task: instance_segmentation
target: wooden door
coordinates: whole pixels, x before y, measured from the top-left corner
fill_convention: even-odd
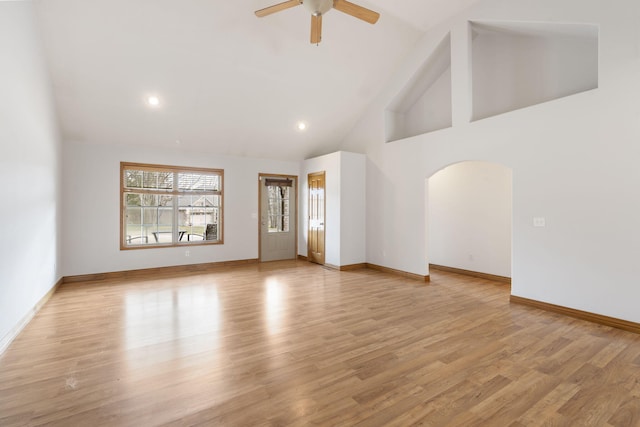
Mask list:
[[[309,214],[308,229],[308,260],[315,263],[321,264],[325,264],[325,171],[314,173],[308,175],[309,204],[308,207]]]
[[[260,209],[259,244],[260,250],[260,261],[271,261],[297,258],[297,177],[292,176],[260,174],[259,185]]]

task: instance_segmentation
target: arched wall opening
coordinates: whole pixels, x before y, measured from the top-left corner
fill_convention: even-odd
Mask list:
[[[443,267],[511,279],[512,251],[512,169],[499,164],[481,161],[466,161],[450,165],[427,178],[425,191],[426,203],[426,252],[429,265],[433,267]]]

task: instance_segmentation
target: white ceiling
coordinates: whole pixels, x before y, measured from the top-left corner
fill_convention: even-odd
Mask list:
[[[282,0],[35,0],[43,34],[46,55],[50,65],[57,107],[64,139],[80,143],[131,144],[153,147],[177,147],[185,149],[246,156],[297,160],[335,151],[368,105],[382,88],[399,62],[428,28],[477,0],[358,0],[354,2],[382,13],[380,20],[373,26],[334,10],[327,13],[323,21],[323,41],[318,47],[309,43],[310,18],[304,7],[297,7],[260,19],[252,12]],[[148,94],[157,94],[162,100],[161,108],[152,110],[143,103]],[[304,134],[295,128],[299,119],[308,122],[308,129]]]

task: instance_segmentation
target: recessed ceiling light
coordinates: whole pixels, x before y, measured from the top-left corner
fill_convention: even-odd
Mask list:
[[[160,101],[159,97],[155,96],[149,96],[147,99],[147,104],[152,107],[157,107],[160,105]]]
[[[297,129],[300,131],[305,131],[307,128],[307,124],[305,122],[299,121],[297,125]]]

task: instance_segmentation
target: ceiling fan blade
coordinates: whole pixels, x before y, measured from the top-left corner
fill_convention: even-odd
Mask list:
[[[363,7],[352,3],[345,0],[334,0],[334,8],[342,12],[369,23],[374,24],[379,20],[380,14],[371,10],[367,9]]]
[[[255,15],[259,17],[263,17],[286,9],[300,5],[303,2],[299,0],[290,0],[272,6],[255,11]]]
[[[322,15],[311,15],[311,36],[310,40],[312,44],[318,44],[321,42],[322,24]]]

